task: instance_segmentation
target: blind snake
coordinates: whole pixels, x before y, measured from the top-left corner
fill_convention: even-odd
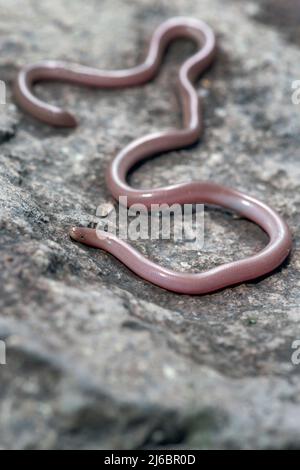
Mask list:
[[[130,186],[127,181],[128,172],[136,163],[156,154],[182,148],[197,141],[203,130],[202,115],[199,99],[193,83],[209,66],[215,57],[216,45],[214,33],[208,25],[196,19],[180,17],[170,19],[161,24],[153,34],[144,63],[131,68],[122,70],[106,71],[66,62],[47,61],[27,66],[19,72],[14,89],[16,100],[23,109],[38,119],[54,126],[73,127],[77,124],[75,117],[70,113],[40,100],[32,92],[35,82],[54,80],[92,87],[117,88],[140,85],[149,81],[157,74],[166,48],[171,41],[178,38],[192,39],[197,44],[197,52],[183,63],[178,73],[178,89],[182,107],[183,121],[183,128],[150,134],[135,140],[120,151],[109,166],[106,179],[108,188],[114,197],[127,196],[128,206],[137,203],[142,203],[149,209],[151,204],[202,203],[217,205],[235,211],[261,227],[269,235],[269,243],[261,251],[249,257],[236,261],[230,262],[200,273],[181,273],[161,266],[145,257],[124,240],[119,239],[111,233],[90,228],[76,227],[71,229],[70,236],[75,240],[111,253],[135,273],[153,284],[175,292],[187,294],[203,294],[265,275],[280,265],[287,256],[291,248],[292,240],[288,226],[278,213],[265,204],[253,197],[226,186],[208,181],[195,181],[158,188],[137,189]]]

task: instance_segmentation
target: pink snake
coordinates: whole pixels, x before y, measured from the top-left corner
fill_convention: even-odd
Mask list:
[[[179,71],[179,91],[183,115],[183,128],[151,134],[135,140],[125,147],[112,161],[107,173],[107,186],[116,200],[121,196],[127,196],[128,206],[137,203],[143,203],[148,209],[153,204],[174,204],[203,203],[217,205],[237,212],[261,227],[269,235],[269,241],[266,247],[256,254],[241,260],[230,262],[200,273],[188,273],[176,272],[152,262],[123,240],[110,233],[90,228],[75,227],[69,232],[72,239],[93,247],[100,248],[112,254],[139,276],[156,285],[175,292],[187,294],[203,294],[259,277],[270,272],[280,265],[290,252],[292,241],[288,226],[278,213],[262,202],[237,190],[209,181],[195,181],[159,188],[135,189],[127,183],[128,172],[136,163],[156,154],[182,148],[196,142],[203,131],[201,108],[196,90],[193,85],[197,77],[209,67],[215,57],[216,43],[214,34],[208,25],[196,19],[179,17],[170,19],[161,24],[153,34],[145,60],[142,64],[126,70],[104,71],[80,65],[54,61],[46,61],[26,67],[19,72],[15,85],[15,96],[18,103],[23,109],[38,119],[54,126],[73,127],[77,124],[73,114],[39,100],[31,90],[36,82],[53,80],[100,88],[119,88],[140,85],[149,81],[157,74],[166,48],[171,41],[178,38],[193,39],[199,50],[183,63]]]

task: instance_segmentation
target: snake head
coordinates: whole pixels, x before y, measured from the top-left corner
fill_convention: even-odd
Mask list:
[[[93,229],[82,227],[72,227],[72,228],[69,233],[70,237],[74,240],[81,243],[86,243],[88,238],[90,238],[91,234],[90,232],[94,230]]]
[[[99,248],[101,245],[100,240],[101,240],[97,234],[97,233],[96,229],[83,227],[72,227],[72,228],[69,233],[70,236],[74,241],[82,243],[86,245]]]

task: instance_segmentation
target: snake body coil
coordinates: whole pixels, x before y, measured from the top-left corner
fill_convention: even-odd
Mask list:
[[[264,249],[250,257],[222,265],[201,273],[181,273],[162,267],[146,258],[126,242],[107,232],[89,228],[75,227],[69,232],[72,238],[88,245],[108,251],[141,277],[163,288],[180,293],[193,294],[203,294],[264,275],[278,267],[288,255],[292,244],[289,228],[279,214],[262,202],[239,191],[208,181],[196,181],[153,189],[135,189],[127,183],[128,172],[138,162],[158,153],[182,148],[197,141],[202,132],[202,116],[199,99],[193,84],[196,79],[213,61],[216,50],[215,34],[206,24],[198,20],[189,18],[172,18],[161,24],[153,34],[145,61],[141,64],[130,69],[114,71],[104,71],[66,62],[47,61],[25,67],[18,75],[15,86],[15,96],[20,106],[37,118],[49,124],[56,126],[74,127],[77,121],[69,112],[48,104],[35,97],[32,91],[34,83],[46,80],[56,80],[94,87],[116,88],[140,85],[150,80],[157,74],[165,49],[172,40],[179,38],[190,38],[197,44],[198,50],[194,55],[184,62],[179,71],[178,82],[183,114],[183,128],[148,135],[134,141],[127,146],[114,158],[107,172],[107,185],[114,197],[127,196],[128,206],[139,202],[150,208],[151,204],[196,203],[204,203],[218,205],[237,212],[260,226],[269,236],[269,243]]]

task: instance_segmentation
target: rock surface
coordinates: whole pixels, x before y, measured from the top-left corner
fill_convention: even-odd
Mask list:
[[[300,203],[300,106],[291,104],[292,82],[300,79],[299,0],[248,1],[194,0],[155,1],[147,0],[118,1],[0,0],[0,77],[7,85],[7,105],[0,105],[0,203],[1,257],[0,338],[7,346],[7,365],[0,366],[0,448],[27,449],[187,447],[192,448],[296,448],[300,446],[300,366],[292,365],[292,343],[300,337],[299,215]],[[104,180],[105,167],[118,150],[134,138],[156,130],[181,125],[175,86],[176,67],[192,52],[192,45],[183,42],[171,47],[160,75],[150,85],[132,90],[99,91],[54,84],[37,86],[37,93],[49,102],[60,104],[76,112],[81,124],[75,131],[56,130],[33,120],[15,107],[12,96],[12,82],[20,66],[46,58],[65,59],[111,69],[132,66],[140,61],[152,31],[162,20],[175,15],[196,16],[209,22],[217,32],[220,48],[215,66],[199,81],[198,89],[205,102],[205,136],[197,146],[148,161],[131,176],[134,186],[155,186],[192,179],[211,179],[249,192],[276,208],[289,222],[295,240],[291,257],[271,276],[206,296],[180,296],[162,290],[142,281],[109,255],[71,242],[67,234],[71,225],[93,223],[97,206],[112,201]],[[207,209],[205,216],[205,246],[200,252],[184,250],[170,242],[140,241],[134,243],[144,254],[174,269],[198,271],[261,249],[267,238],[254,224],[222,211]]]

